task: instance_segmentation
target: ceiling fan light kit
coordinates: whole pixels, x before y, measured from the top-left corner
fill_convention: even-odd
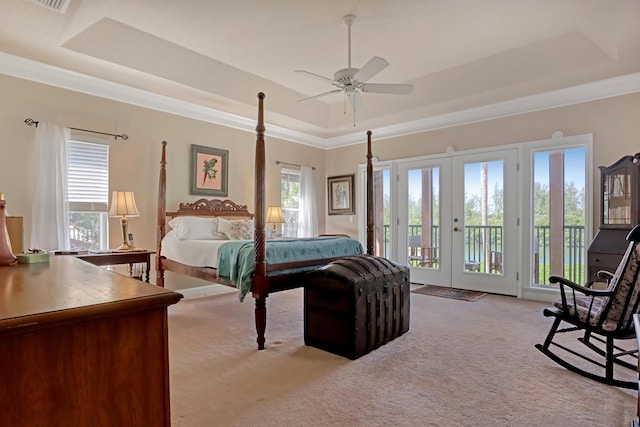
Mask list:
[[[366,83],[372,78],[386,68],[390,64],[383,58],[374,56],[360,69],[351,67],[351,27],[356,17],[355,15],[346,15],[343,19],[348,28],[348,67],[336,71],[332,79],[304,70],[296,70],[296,72],[314,78],[325,81],[339,88],[333,90],[299,100],[299,102],[322,97],[332,94],[343,92],[345,96],[350,102],[354,112],[362,108],[364,104],[362,98],[361,93],[370,93],[387,94],[406,95],[411,93],[413,89],[412,84],[396,84]]]

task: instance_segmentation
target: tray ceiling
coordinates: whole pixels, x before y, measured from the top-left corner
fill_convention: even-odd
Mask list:
[[[70,0],[64,14],[30,0],[3,0],[0,17],[0,52],[4,52],[5,72],[10,58],[20,58],[92,78],[94,82],[113,83],[163,97],[206,111],[219,112],[253,122],[256,112],[256,92],[266,92],[266,122],[307,137],[311,143],[340,138],[369,129],[398,129],[411,123],[550,93],[640,73],[640,2],[632,0],[397,0],[262,1],[148,0]],[[331,78],[338,69],[347,67],[347,30],[342,18],[349,13],[358,16],[352,28],[352,67],[361,67],[373,56],[383,57],[391,64],[370,81],[378,83],[411,83],[415,90],[408,96],[363,94],[365,108],[353,114],[341,93],[302,103],[297,100],[334,89],[330,84],[293,73],[299,68]]]

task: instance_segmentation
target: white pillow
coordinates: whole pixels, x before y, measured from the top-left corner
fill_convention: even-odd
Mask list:
[[[223,233],[231,240],[252,240],[254,236],[254,224],[253,220],[227,220],[223,218],[219,218],[217,231]]]
[[[216,236],[214,233],[216,232],[218,222],[218,218],[183,216],[182,216],[180,217],[176,217],[169,221],[168,225],[176,231],[178,239],[183,240],[215,240],[220,239],[220,235]]]
[[[215,231],[213,232],[212,232],[214,241],[215,240],[229,240],[226,234],[221,232]]]

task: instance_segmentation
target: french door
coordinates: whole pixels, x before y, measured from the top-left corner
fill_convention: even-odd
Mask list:
[[[398,163],[398,230],[397,234],[398,260],[410,266],[412,282],[484,291],[509,295],[517,295],[518,238],[517,197],[517,149],[502,150]]]

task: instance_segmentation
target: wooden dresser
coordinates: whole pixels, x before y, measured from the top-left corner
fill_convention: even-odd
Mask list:
[[[0,267],[0,426],[170,426],[167,307],[180,301],[181,294],[141,282],[103,269],[74,257],[50,257],[49,263],[24,264]]]

